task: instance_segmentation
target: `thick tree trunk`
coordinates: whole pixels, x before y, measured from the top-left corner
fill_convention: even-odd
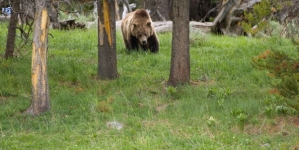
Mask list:
[[[12,2],[12,13],[10,19],[9,25],[7,38],[6,47],[5,56],[4,54],[5,59],[12,58],[14,54],[15,42],[16,32],[16,28],[18,20],[19,7],[20,1],[18,0]]]
[[[115,13],[115,8],[114,0],[99,0],[98,3],[98,77],[101,79],[113,79],[117,77],[118,76],[117,69],[116,48],[116,34]]]
[[[190,78],[190,66],[189,45],[189,9],[190,5],[189,1],[178,0],[174,0],[173,3],[173,21],[172,42],[172,48],[171,65],[170,74],[168,82],[168,85],[172,86],[176,86],[180,84],[190,83],[189,82]]]
[[[49,23],[48,6],[51,0],[35,0],[36,6],[36,10],[34,26],[32,50],[32,103],[25,113],[33,115],[39,115],[40,113],[48,111],[50,108],[50,104],[49,91],[47,75],[47,55],[48,37]]]

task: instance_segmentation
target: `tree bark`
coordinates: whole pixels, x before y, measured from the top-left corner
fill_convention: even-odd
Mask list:
[[[189,43],[189,9],[190,5],[189,1],[178,0],[174,0],[173,3],[173,20],[172,41],[172,48],[171,65],[170,74],[168,82],[168,85],[172,86],[176,86],[180,84],[184,84],[189,83],[190,77],[190,64]]]
[[[6,44],[6,48],[5,55],[4,54],[5,59],[12,58],[14,55],[15,42],[16,32],[16,28],[18,20],[19,7],[20,1],[18,0],[14,1],[12,1],[12,8],[10,20],[8,30],[7,40]]]
[[[33,35],[32,54],[32,70],[31,68],[32,74],[32,101],[31,106],[27,109],[25,113],[33,115],[38,115],[49,110],[50,106],[49,89],[47,75],[47,55],[48,37],[49,23],[48,6],[51,0],[35,0],[36,6],[36,11],[35,18]]]
[[[99,79],[113,79],[118,77],[117,69],[116,46],[116,33],[115,12],[115,7],[114,0],[99,0],[98,3],[98,75]]]

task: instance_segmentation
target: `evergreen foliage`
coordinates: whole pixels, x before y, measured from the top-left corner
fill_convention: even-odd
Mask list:
[[[269,23],[271,20],[279,18],[279,14],[283,13],[284,15],[285,11],[292,10],[296,10],[292,7],[297,4],[295,3],[290,0],[286,0],[282,1],[278,0],[261,0],[261,2],[254,5],[252,10],[246,11],[244,13],[244,18],[242,23],[242,27],[243,29],[247,34],[255,36],[258,32],[265,30],[270,28]]]
[[[276,82],[273,85],[278,94],[290,100],[291,98],[291,101],[286,101],[288,104],[295,108],[299,108],[299,89],[298,91],[299,85],[299,60],[294,58],[290,58],[285,52],[267,50],[252,59],[252,65],[257,68],[261,70],[267,70],[268,72],[268,76],[273,77],[274,77]]]
[[[250,11],[246,11],[244,14],[245,21],[242,22],[242,27],[245,32],[253,36],[260,31],[266,28],[268,24],[268,19],[271,14],[272,10],[271,9],[271,5],[269,0],[261,0],[261,2],[260,3],[253,6],[253,8],[252,12]]]

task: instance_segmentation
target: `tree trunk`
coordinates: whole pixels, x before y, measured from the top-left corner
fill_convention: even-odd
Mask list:
[[[50,104],[49,91],[47,75],[47,55],[48,37],[49,23],[48,6],[51,0],[35,0],[36,6],[36,10],[33,35],[32,54],[32,103],[25,113],[33,115],[38,115],[49,110],[50,108]]]
[[[10,20],[9,25],[7,39],[5,55],[4,54],[5,59],[12,58],[14,54],[15,43],[16,29],[17,24],[18,20],[19,7],[20,1],[18,0],[14,1],[12,1],[12,8]]]
[[[176,86],[180,84],[190,83],[189,82],[190,78],[190,66],[189,45],[189,9],[190,5],[189,1],[178,0],[174,0],[173,3],[173,21],[172,42],[172,48],[171,65],[170,74],[168,82],[168,85],[172,86]]]
[[[117,77],[118,76],[117,69],[116,48],[116,34],[115,13],[115,7],[114,0],[99,0],[98,3],[98,77],[101,79],[113,79]]]
[[[221,5],[221,9],[214,21],[215,26],[212,29],[213,32],[219,32],[216,30],[220,30],[223,34],[228,35],[234,35],[232,34],[240,35],[242,32],[241,26],[238,25],[238,22],[242,21],[242,18],[234,15],[239,14],[241,13],[236,13],[236,11],[240,11],[240,9],[236,9],[239,7],[241,0],[223,0]],[[237,31],[234,31],[235,30]]]

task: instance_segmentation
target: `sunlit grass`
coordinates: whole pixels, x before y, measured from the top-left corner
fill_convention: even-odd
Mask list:
[[[120,32],[117,32],[117,59],[119,78],[108,81],[97,80],[97,29],[64,31],[54,30],[49,31],[53,37],[49,36],[48,61],[48,74],[50,90],[51,111],[37,117],[26,116],[21,113],[29,107],[31,102],[31,80],[30,73],[31,65],[30,46],[19,57],[9,60],[0,59],[0,149],[150,149],[283,149],[290,149],[298,143],[298,127],[289,119],[293,116],[284,116],[280,117],[276,114],[269,117],[265,113],[265,101],[271,98],[269,80],[265,72],[254,69],[250,63],[252,57],[267,49],[276,49],[285,51],[290,54],[296,54],[295,49],[288,40],[277,38],[268,38],[258,39],[243,37],[229,37],[201,34],[191,36],[195,40],[190,44],[191,68],[191,84],[174,88],[166,88],[164,84],[168,79],[170,68],[171,40],[171,33],[158,34],[161,45],[160,53],[156,54],[142,51],[129,53],[125,50]],[[119,130],[107,127],[106,122],[117,121],[123,124],[123,129]],[[1,43],[7,38],[1,24]],[[4,54],[5,48],[1,47],[0,55]]]

